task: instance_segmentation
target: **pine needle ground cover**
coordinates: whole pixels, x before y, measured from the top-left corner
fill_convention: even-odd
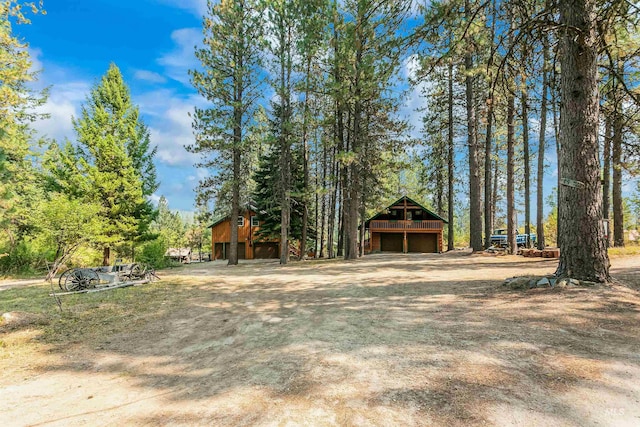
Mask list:
[[[640,329],[640,257],[614,257],[612,270],[619,283],[596,289],[537,289],[513,292],[500,285],[507,276],[552,274],[557,261],[516,257],[481,257],[458,252],[440,255],[373,255],[356,262],[318,261],[281,266],[272,262],[245,262],[235,268],[219,262],[190,266],[165,274],[161,283],[64,298],[62,314],[48,295],[48,287],[34,286],[0,291],[0,311],[23,313],[23,321],[0,323],[0,418],[4,426],[49,423],[53,425],[161,424],[180,425],[524,425],[635,425],[640,419]]]

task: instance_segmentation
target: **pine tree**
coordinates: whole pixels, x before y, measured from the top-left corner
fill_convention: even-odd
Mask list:
[[[111,247],[133,241],[147,228],[152,216],[152,209],[149,201],[145,196],[156,187],[153,163],[154,150],[149,151],[149,143],[146,129],[139,119],[138,109],[132,104],[130,94],[116,65],[112,63],[99,83],[95,85],[82,108],[80,117],[73,119],[78,144],[75,153],[78,163],[78,171],[87,181],[85,198],[101,202],[103,207],[102,216],[104,224],[104,232],[98,241],[103,247],[103,264],[109,264]]]
[[[29,89],[27,84],[37,79],[37,74],[31,70],[32,62],[27,49],[28,45],[17,38],[13,33],[12,24],[29,24],[30,22],[21,3],[13,0],[0,0],[0,148],[0,229],[7,235],[12,250],[28,223],[29,211],[33,208],[31,199],[36,191],[35,184],[30,177],[34,175],[33,165],[29,158],[33,155],[33,139],[29,124],[39,116],[33,113],[33,108],[44,103],[46,99],[46,93],[37,93]],[[44,13],[40,6],[33,4],[30,9],[34,13]]]
[[[558,3],[560,14],[560,24],[562,28],[560,63],[562,70],[561,78],[560,151],[560,170],[564,179],[560,189],[560,199],[565,205],[559,212],[560,261],[555,275],[599,282],[609,281],[609,261],[605,243],[602,221],[602,205],[598,153],[598,118],[599,106],[597,56],[598,52],[597,19],[596,3],[591,0],[563,0]]]
[[[257,0],[223,0],[218,3],[209,2],[208,12],[203,21],[204,48],[196,50],[196,56],[201,62],[202,70],[191,70],[192,83],[198,92],[212,105],[208,108],[195,110],[193,126],[196,139],[195,144],[186,147],[189,151],[203,155],[199,166],[218,169],[217,180],[211,179],[201,183],[209,187],[204,189],[217,195],[217,204],[230,206],[230,218],[237,218],[240,211],[240,201],[243,178],[242,170],[243,158],[252,149],[246,137],[248,123],[253,116],[257,99],[260,95],[260,68],[262,49],[262,13]],[[231,241],[228,265],[236,265],[238,261],[237,244],[238,236],[237,227],[231,227]],[[230,193],[230,197],[223,199],[219,197]]]
[[[257,167],[252,176],[255,186],[251,199],[252,204],[256,208],[259,220],[263,221],[258,232],[258,237],[262,239],[280,239],[282,223],[281,219],[282,205],[281,165],[280,138],[279,134],[282,130],[280,123],[282,116],[280,112],[281,104],[273,103],[273,111],[269,126],[262,138],[262,142],[264,149],[259,158]],[[287,190],[290,194],[289,201],[290,222],[288,236],[297,240],[302,239],[304,210],[303,195],[304,191],[304,175],[302,153],[298,150],[293,150],[287,168],[291,178],[291,187]]]

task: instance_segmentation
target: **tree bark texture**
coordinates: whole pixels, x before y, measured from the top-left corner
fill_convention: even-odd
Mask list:
[[[605,118],[605,132],[603,148],[603,178],[602,182],[603,186],[603,219],[609,219],[610,209],[611,170],[611,147],[612,131],[613,131],[610,118]]]
[[[556,276],[567,277],[604,283],[609,280],[609,261],[604,236],[602,217],[602,200],[598,141],[599,105],[597,57],[598,49],[598,37],[596,33],[595,0],[563,0],[559,2],[561,32],[560,41],[561,91],[560,136],[560,170],[562,174],[562,184],[559,189],[562,208],[559,215],[560,231],[560,258]]]
[[[624,247],[624,221],[622,191],[622,140],[623,124],[624,122],[621,111],[622,107],[620,100],[616,99],[613,111],[613,131],[611,143],[612,145],[612,164],[613,170],[612,193],[613,223],[613,242],[616,247]],[[618,93],[616,93],[616,98],[618,97]]]
[[[448,153],[447,157],[448,177],[448,220],[447,249],[450,251],[454,249],[454,176],[455,171],[454,168],[455,156],[454,149],[454,136],[453,113],[453,65],[452,61],[449,61],[448,70]]]
[[[524,227],[526,238],[526,247],[529,248],[531,247],[530,237],[531,231],[530,223],[531,219],[530,180],[530,158],[529,135],[528,110],[528,96],[526,86],[521,95],[522,121],[524,169],[524,184],[525,212]]]
[[[514,170],[515,161],[514,156],[515,134],[514,128],[515,114],[515,96],[509,92],[507,103],[507,191],[506,195],[507,211],[507,244],[509,253],[513,254],[517,253],[517,230],[515,204],[515,188],[514,181],[515,177]]]
[[[543,44],[542,94],[540,112],[540,127],[538,143],[537,168],[537,174],[536,205],[537,209],[536,214],[536,221],[537,247],[540,251],[545,248],[544,221],[544,207],[543,188],[544,175],[547,115],[548,71],[549,52],[548,39],[544,34]]]
[[[465,56],[465,70],[467,75],[465,79],[466,89],[467,129],[467,134],[469,170],[469,188],[470,210],[470,245],[474,251],[483,251],[482,234],[482,220],[481,187],[478,157],[478,148],[476,134],[476,115],[474,99],[474,78],[470,73],[474,66],[472,54],[468,52]],[[469,22],[472,18],[472,12],[469,0],[465,0],[465,15]]]
[[[488,97],[487,101],[488,105],[485,146],[484,173],[484,193],[485,197],[484,204],[484,232],[485,236],[484,245],[485,249],[490,247],[491,243],[492,225],[492,166],[491,158],[492,154],[492,146],[493,108],[493,99]]]

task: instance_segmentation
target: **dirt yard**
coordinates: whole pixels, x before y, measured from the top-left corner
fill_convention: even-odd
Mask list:
[[[30,303],[42,312],[24,323],[0,325],[0,426],[109,426],[113,425],[314,426],[508,425],[639,426],[640,418],[640,256],[614,258],[612,273],[623,285],[593,289],[578,288],[513,291],[501,286],[505,277],[553,273],[556,262],[537,258],[472,256],[461,252],[441,255],[373,255],[357,262],[310,261],[283,267],[270,262],[249,262],[234,268],[218,262],[190,266],[163,274],[163,282],[65,299],[61,316],[49,297],[33,302],[49,288],[40,286],[0,291],[0,312],[16,311]],[[34,296],[27,302],[20,292]]]

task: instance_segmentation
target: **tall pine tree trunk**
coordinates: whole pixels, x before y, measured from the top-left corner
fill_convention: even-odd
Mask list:
[[[307,142],[308,135],[309,101],[310,91],[309,82],[310,78],[311,58],[308,56],[306,65],[305,88],[305,97],[303,111],[302,136],[303,140],[303,184],[302,205],[303,203],[302,229],[300,247],[299,260],[304,258],[306,250],[307,232],[308,228],[309,180],[308,140]]]
[[[238,218],[240,214],[240,176],[241,156],[239,146],[238,148],[234,147],[232,155],[233,159],[233,171],[232,194],[231,219],[230,224],[230,240],[231,238],[228,257],[228,265],[238,265]],[[234,130],[234,138],[237,142],[241,140],[241,130],[239,126],[236,126]],[[238,112],[236,115],[240,114],[240,118],[242,114]]]
[[[291,103],[291,70],[292,66],[291,57],[291,38],[292,40],[291,28],[279,28],[280,40],[279,39],[280,84],[279,92],[280,104],[280,127],[279,131],[280,145],[280,187],[281,207],[280,264],[287,264],[289,260],[289,235],[291,220],[291,152],[291,118],[292,114]],[[284,25],[283,21],[279,24]]]
[[[509,88],[507,103],[507,190],[506,194],[507,212],[507,243],[508,249],[511,254],[517,253],[517,224],[515,206],[514,164],[515,164],[514,154],[515,136],[514,128],[515,114],[515,97]]]
[[[490,96],[487,100],[488,105],[485,146],[484,173],[484,193],[485,197],[484,204],[484,230],[485,236],[484,247],[489,248],[491,244],[492,224],[492,199],[491,195],[492,185],[492,165],[491,161],[492,149],[492,133],[494,108],[493,105],[493,100]]]
[[[542,94],[540,112],[540,125],[538,145],[537,170],[537,187],[536,192],[537,202],[536,220],[537,242],[537,248],[541,250],[545,248],[544,222],[543,186],[546,137],[547,113],[548,71],[549,51],[547,35],[543,35],[543,67],[542,71],[543,75],[542,88]]]
[[[560,100],[552,102],[553,123],[556,146],[556,157],[558,160],[557,167],[558,171],[557,176],[557,216],[558,220],[556,226],[556,246],[560,247],[561,234],[560,229],[561,225],[559,220],[563,206],[561,202],[561,197],[560,190],[562,173],[560,159],[561,144],[560,137],[560,127],[558,117],[558,112],[560,108]],[[551,91],[552,93],[552,99],[559,99],[559,93],[554,86]]]
[[[605,132],[603,152],[603,178],[602,182],[603,186],[603,217],[606,221],[609,219],[610,209],[610,199],[611,177],[611,144],[613,129],[610,118],[606,116],[605,121]],[[609,225],[607,236],[607,246],[611,239],[610,224]]]
[[[530,237],[531,231],[530,225],[531,219],[530,181],[530,169],[529,136],[528,109],[528,95],[526,85],[521,94],[522,122],[523,139],[524,171],[524,182],[525,204],[525,224],[524,226],[526,238],[526,247],[529,248],[531,247]]]
[[[474,252],[482,250],[482,208],[481,197],[482,189],[480,185],[480,166],[478,163],[478,142],[476,138],[476,113],[474,97],[474,79],[471,74],[473,69],[473,57],[469,51],[464,56],[465,77],[467,112],[467,142],[469,149],[469,241]],[[471,4],[469,0],[465,0],[465,16],[471,22],[472,16]]]
[[[328,153],[326,143],[323,143],[322,174],[322,182],[321,215],[320,240],[319,257],[324,257],[325,239],[325,233],[327,220],[326,216],[328,191],[327,184]]]
[[[609,260],[605,243],[602,219],[602,201],[598,142],[599,108],[598,77],[598,37],[596,33],[596,4],[594,0],[561,0],[559,4],[561,32],[560,40],[561,90],[560,139],[560,170],[563,178],[559,189],[562,206],[559,217],[560,229],[560,259],[556,275],[604,283],[609,280]]]
[[[482,216],[480,170],[478,159],[478,152],[476,126],[476,115],[474,97],[474,78],[471,74],[474,66],[472,54],[469,52],[465,54],[465,71],[467,75],[465,79],[466,91],[467,133],[469,172],[470,226],[470,244],[473,251],[483,251],[482,236]],[[469,0],[465,0],[465,16],[470,22],[473,14]]]
[[[333,180],[330,198],[327,235],[328,257],[331,259],[336,257],[334,244],[335,238],[335,226],[337,205],[338,201],[339,181],[337,175],[338,171],[337,162],[335,159],[336,146],[332,149],[333,153],[331,157],[332,173]]]
[[[496,218],[498,195],[498,179],[500,167],[498,160],[499,156],[499,151],[498,144],[494,144],[494,159],[496,159],[493,165],[493,185],[491,199],[491,229],[494,230],[496,225]]]
[[[492,167],[491,160],[492,148],[494,104],[493,95],[494,91],[493,76],[493,61],[495,49],[496,5],[496,0],[493,0],[491,8],[491,33],[490,37],[491,49],[487,65],[487,70],[488,78],[491,83],[489,87],[486,100],[487,106],[487,120],[485,138],[484,177],[484,249],[491,247],[491,235],[493,230],[492,223],[493,212],[492,211]]]
[[[622,106],[618,96],[620,91],[616,88],[616,99],[613,107],[613,131],[611,143],[612,143],[612,165],[613,169],[612,194],[613,222],[613,241],[615,247],[624,247],[624,220],[623,209],[622,186],[622,162],[623,119],[621,110]]]
[[[448,170],[448,190],[447,194],[448,202],[448,221],[447,248],[449,251],[454,250],[454,180],[454,135],[453,112],[453,63],[450,59],[448,66],[448,144],[447,166]]]

